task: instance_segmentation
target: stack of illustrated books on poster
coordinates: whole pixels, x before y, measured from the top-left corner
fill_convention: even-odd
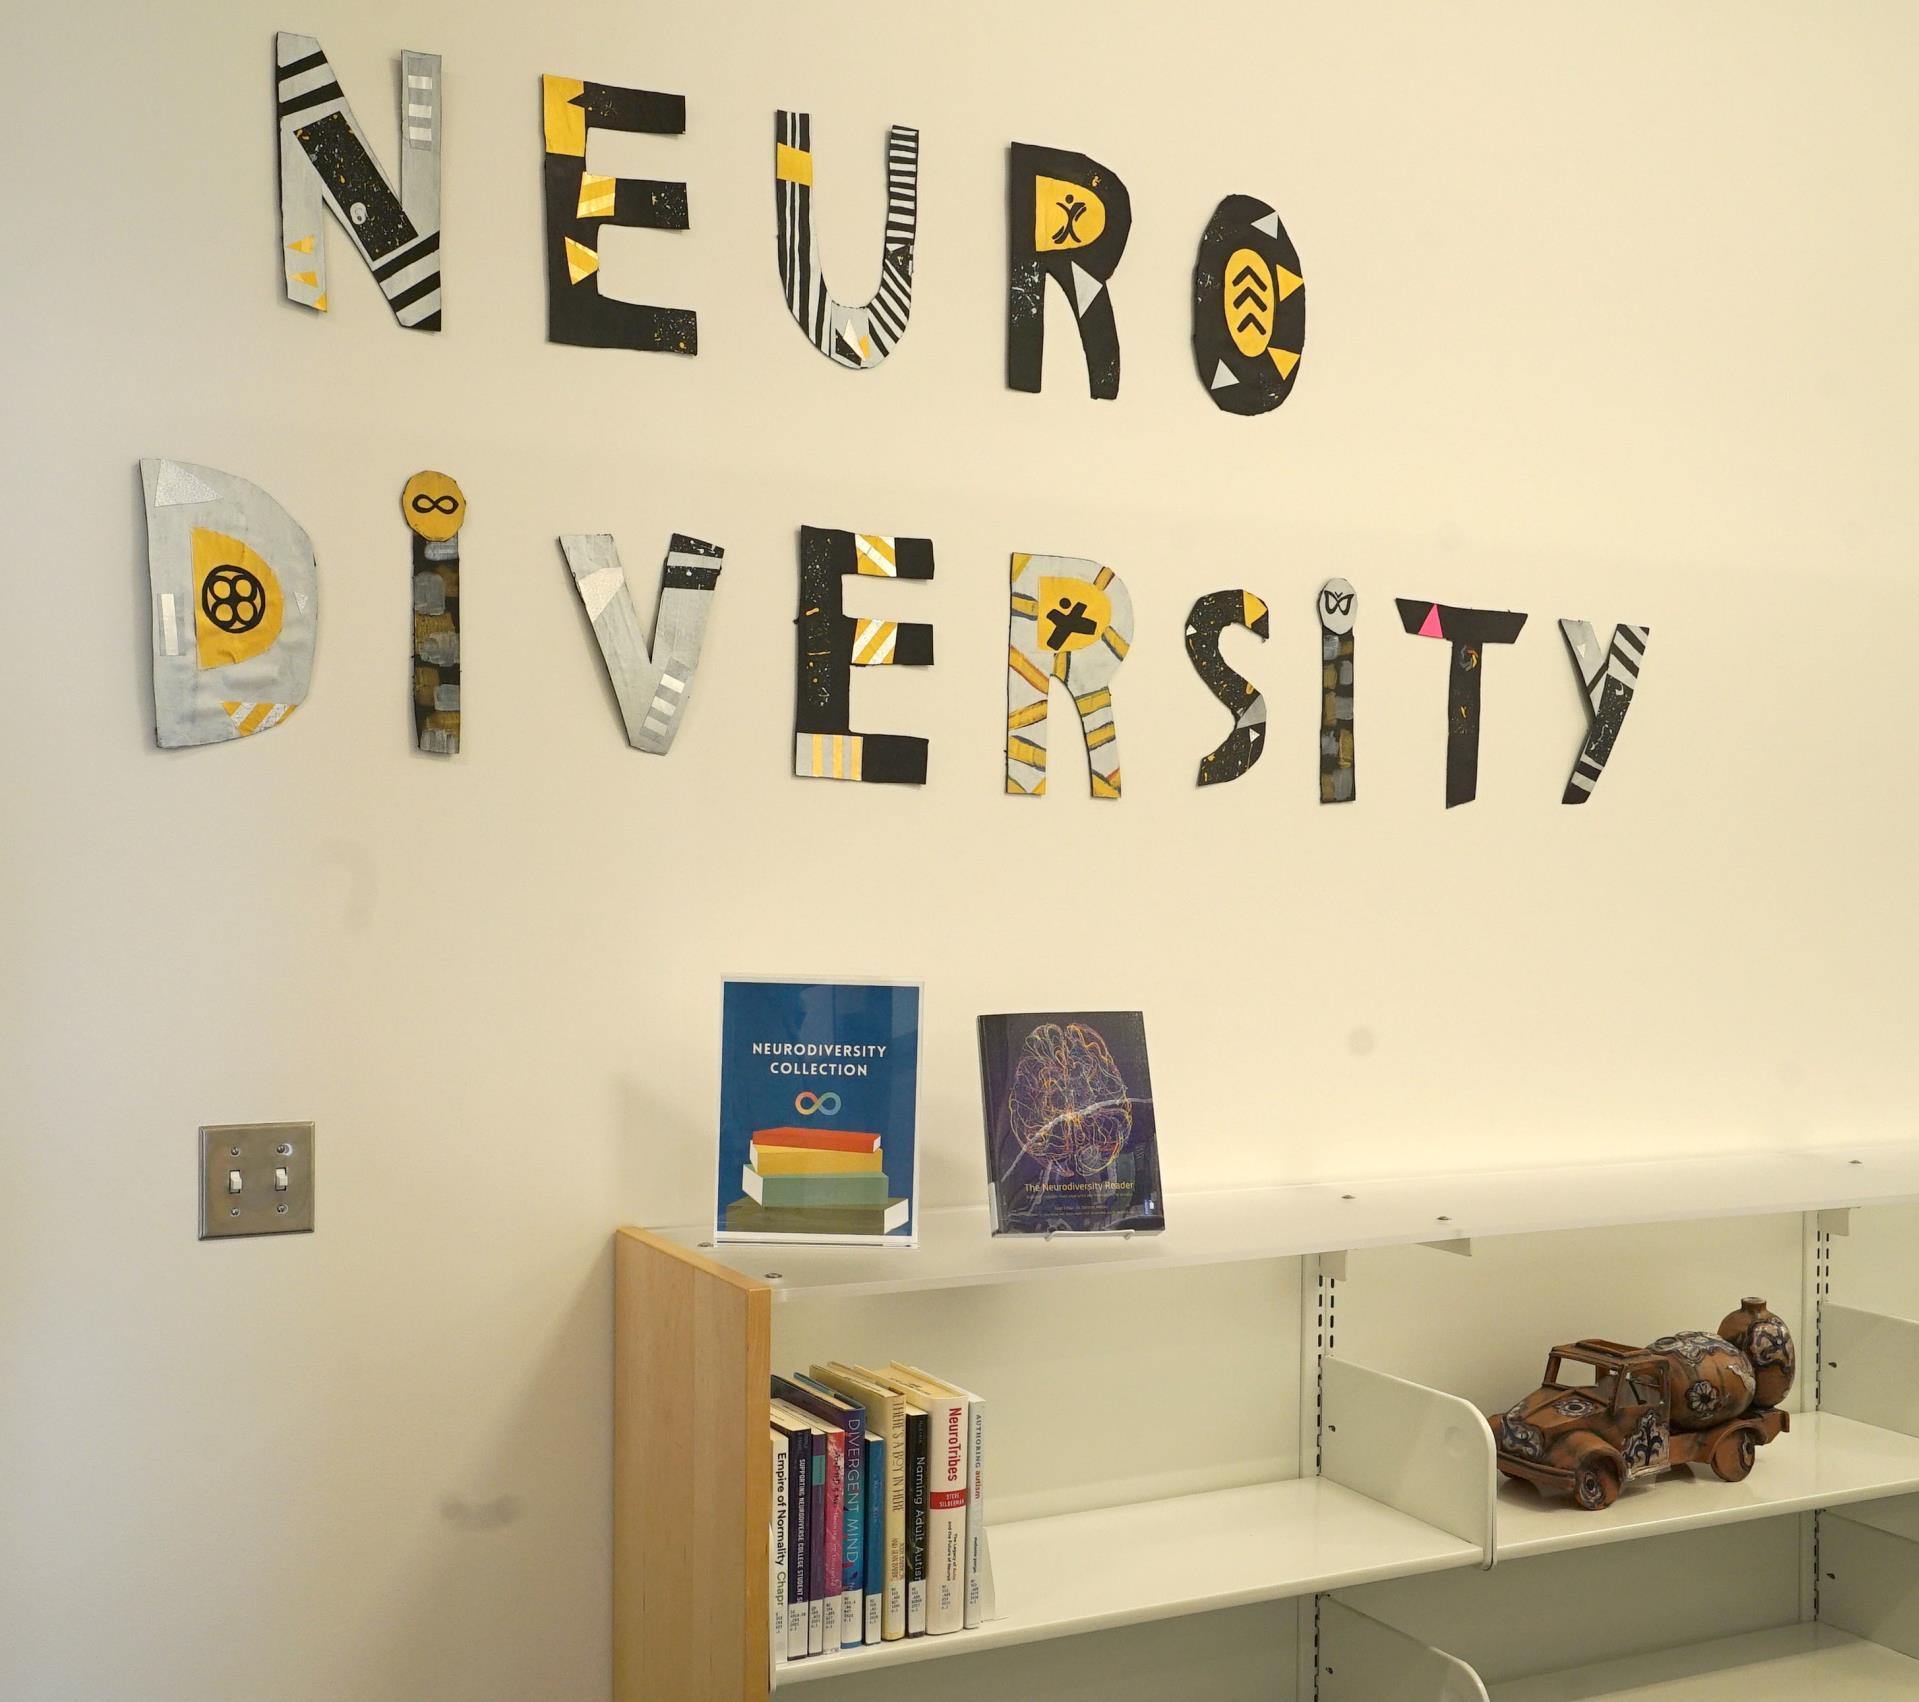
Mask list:
[[[881,1136],[870,1132],[784,1127],[753,1130],[747,1162],[740,1175],[745,1196],[726,1207],[724,1227],[735,1234],[879,1237],[902,1227],[907,1219],[907,1199],[890,1194]]]
[[[770,1648],[774,1665],[900,1639],[960,1632],[996,1616],[984,1501],[985,1401],[964,1389],[898,1361],[879,1369],[833,1361],[771,1380],[769,1441],[773,1466],[769,1532]]]

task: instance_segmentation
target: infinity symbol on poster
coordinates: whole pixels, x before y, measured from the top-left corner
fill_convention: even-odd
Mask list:
[[[794,1103],[796,1112],[801,1115],[812,1115],[816,1113],[828,1116],[836,1115],[841,1109],[842,1102],[839,1094],[830,1092],[822,1095],[807,1091],[803,1091],[797,1095]]]

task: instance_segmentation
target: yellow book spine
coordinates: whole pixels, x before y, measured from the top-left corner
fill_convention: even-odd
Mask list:
[[[752,1165],[759,1175],[768,1176],[868,1173],[883,1171],[883,1153],[858,1153],[790,1148],[762,1147],[756,1144],[752,1148]]]

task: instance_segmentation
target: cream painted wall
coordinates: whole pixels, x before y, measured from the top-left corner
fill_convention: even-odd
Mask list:
[[[697,1217],[710,1201],[717,978],[725,969],[912,976],[928,982],[923,1196],[968,1200],[981,1186],[971,1017],[979,1010],[1094,1003],[1147,1009],[1173,1186],[1894,1134],[1907,1126],[1912,706],[1904,642],[1913,543],[1914,15],[1899,5],[1239,6],[987,1],[944,12],[316,0],[292,10],[195,1],[16,11],[6,24],[7,415],[16,617],[0,905],[0,1691],[28,1698],[597,1700],[607,1674],[609,1229]],[[314,534],[325,604],[313,697],[287,728],[226,750],[152,749],[137,458],[197,459],[261,482]],[[326,321],[279,300],[271,64],[276,27],[317,33],[389,160],[399,49],[447,57],[447,331],[402,334],[339,239]],[[684,92],[687,138],[595,142],[595,167],[688,179],[692,233],[609,237],[607,282],[702,314],[696,362],[544,343],[537,85],[542,71]],[[807,785],[788,777],[796,529],[802,521],[931,535],[940,577],[860,605],[937,623],[938,668],[858,683],[856,719],[933,739],[925,791]],[[1139,639],[1117,686],[1128,795],[1091,804],[1068,761],[1043,804],[1000,795],[1005,561],[1014,548],[1098,556],[1131,584]],[[1126,357],[1119,402],[1091,404],[1058,306],[1043,396],[1003,389],[1004,145],[1014,138],[1087,150],[1126,177],[1136,225],[1115,289]],[[923,236],[912,334],[876,375],[831,368],[785,318],[774,268],[768,134],[777,104],[815,113],[828,275],[851,297],[875,275],[884,124],[923,128]],[[613,529],[642,581],[673,528],[722,541],[729,555],[688,729],[666,762],[628,752],[554,535]],[[1236,190],[1275,201],[1304,255],[1312,309],[1300,388],[1276,417],[1216,414],[1190,370],[1192,248],[1215,200]],[[467,752],[447,765],[408,750],[403,478],[432,464],[466,486]],[[319,1233],[286,1244],[196,1245],[194,1127],[263,1116],[319,1122]],[[1275,605],[1272,641],[1233,651],[1268,693],[1275,747],[1245,782],[1198,794],[1191,770],[1223,729],[1179,642],[1195,595],[1242,583]],[[1532,611],[1523,641],[1490,661],[1480,802],[1441,810],[1443,651],[1396,631],[1395,593]],[[1556,804],[1583,723],[1555,620],[1651,622],[1646,686],[1594,805]],[[1312,591],[1334,572],[1360,587],[1360,804],[1314,806]],[[1085,918],[1071,950],[1050,919],[1063,902]]]

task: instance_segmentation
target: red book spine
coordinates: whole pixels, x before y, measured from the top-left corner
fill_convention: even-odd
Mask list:
[[[764,1146],[869,1153],[879,1150],[881,1138],[878,1133],[831,1130],[810,1130],[794,1128],[775,1128],[753,1131],[752,1142]]]

